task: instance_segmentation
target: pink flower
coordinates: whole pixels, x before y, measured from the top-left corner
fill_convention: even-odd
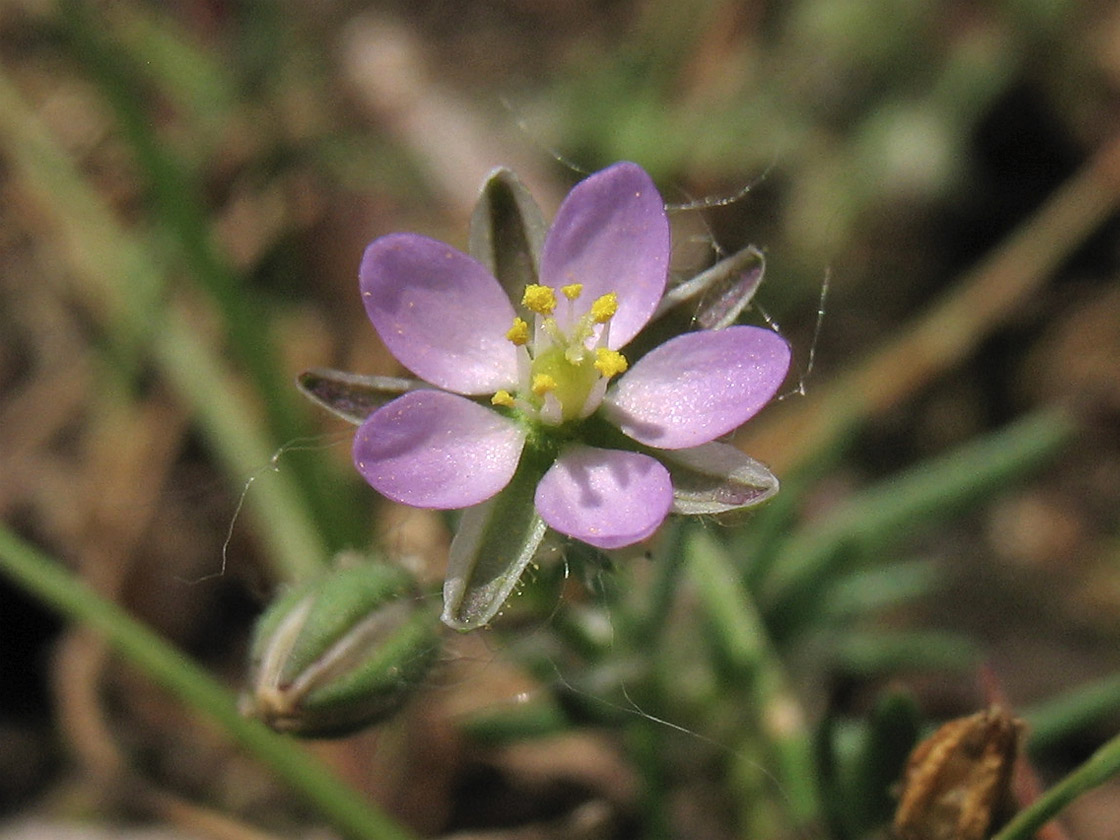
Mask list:
[[[360,292],[372,324],[398,361],[431,386],[412,390],[375,411],[361,424],[354,441],[354,463],[366,482],[389,499],[419,508],[470,509],[500,494],[520,470],[536,471],[534,506],[544,523],[559,532],[606,550],[627,546],[651,536],[674,507],[688,512],[687,492],[675,491],[671,473],[676,465],[731,476],[755,464],[731,446],[714,442],[747,421],[771,399],[785,378],[791,358],[787,343],[771,330],[748,326],[684,333],[656,347],[630,365],[625,347],[653,316],[665,291],[670,251],[669,226],[661,198],[649,176],[634,163],[618,163],[581,181],[564,200],[541,250],[539,278],[520,301],[511,301],[498,281],[480,262],[445,244],[415,234],[393,234],[375,240],[367,248],[360,267]]]

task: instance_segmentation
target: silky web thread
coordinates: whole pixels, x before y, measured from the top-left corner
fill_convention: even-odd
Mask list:
[[[272,455],[266,464],[261,466],[245,479],[232,513],[220,551],[220,568],[214,572],[184,581],[190,584],[199,584],[217,578],[224,577],[229,565],[229,549],[234,535],[235,529],[251,487],[258,479],[267,474],[279,472],[281,459],[286,453],[294,451],[322,451],[346,443],[350,436],[348,432],[337,433],[295,438],[281,445]]]
[[[818,343],[822,330],[825,316],[827,296],[831,285],[831,268],[826,268],[821,283],[813,333],[804,367],[799,372],[797,386],[790,390],[775,397],[773,401],[781,401],[793,396],[805,397],[807,393],[807,382],[815,367],[816,354]],[[769,327],[780,335],[781,331],[780,325],[762,307],[756,307],[760,315]]]

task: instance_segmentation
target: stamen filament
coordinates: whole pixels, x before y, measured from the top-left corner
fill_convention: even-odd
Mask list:
[[[519,397],[502,390],[493,394],[493,405],[519,409],[547,425],[558,425],[567,421],[589,416],[601,403],[610,380],[627,370],[628,362],[622,354],[607,347],[611,319],[619,311],[618,295],[613,292],[601,295],[589,306],[577,303],[584,289],[584,284],[574,283],[557,288],[536,284],[526,286],[521,304],[535,315],[532,326],[521,318],[515,318],[505,337],[528,352],[519,353]]]

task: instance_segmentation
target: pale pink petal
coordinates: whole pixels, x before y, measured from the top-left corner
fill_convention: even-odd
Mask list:
[[[402,365],[427,382],[457,393],[473,395],[486,394],[514,385],[517,380],[516,347],[504,336],[514,320],[514,309],[496,279],[476,260],[443,243],[419,235],[403,233],[381,237],[367,246],[360,268],[360,290],[367,313],[384,344]]]
[[[589,304],[602,295],[611,292],[618,293],[619,309],[610,324],[609,346],[615,350],[627,343],[647,322],[658,305],[666,283],[670,250],[670,231],[661,197],[649,176],[636,164],[623,162],[600,171],[576,185],[563,202],[544,244],[541,261],[540,283],[556,288],[577,283],[585,286],[580,301]]]
[[[785,340],[771,330],[749,326],[735,326],[720,330],[687,333],[660,345],[639,360],[608,393],[601,409],[605,417],[637,441],[661,449],[678,449],[702,445],[732,431],[758,412],[774,395],[786,377],[790,361],[790,349]]]
[[[555,530],[600,548],[611,549],[631,545],[653,535],[667,514],[674,498],[669,472],[654,458],[639,453],[602,449],[576,444],[564,451],[538,484],[535,496],[536,508],[542,519]]]
[[[358,428],[353,445],[354,464],[371,487],[394,501],[420,508],[457,509],[475,505],[493,496],[508,484],[518,464],[525,437],[524,430],[514,422],[485,407],[460,396],[430,389],[410,392],[376,411]]]

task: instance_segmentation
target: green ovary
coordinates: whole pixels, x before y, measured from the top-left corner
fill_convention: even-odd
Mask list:
[[[578,419],[592,388],[601,376],[594,366],[592,354],[586,354],[578,364],[574,364],[566,358],[563,348],[556,346],[549,349],[533,360],[531,368],[532,377],[545,376],[551,377],[555,382],[555,388],[551,391],[561,404],[563,421]]]

